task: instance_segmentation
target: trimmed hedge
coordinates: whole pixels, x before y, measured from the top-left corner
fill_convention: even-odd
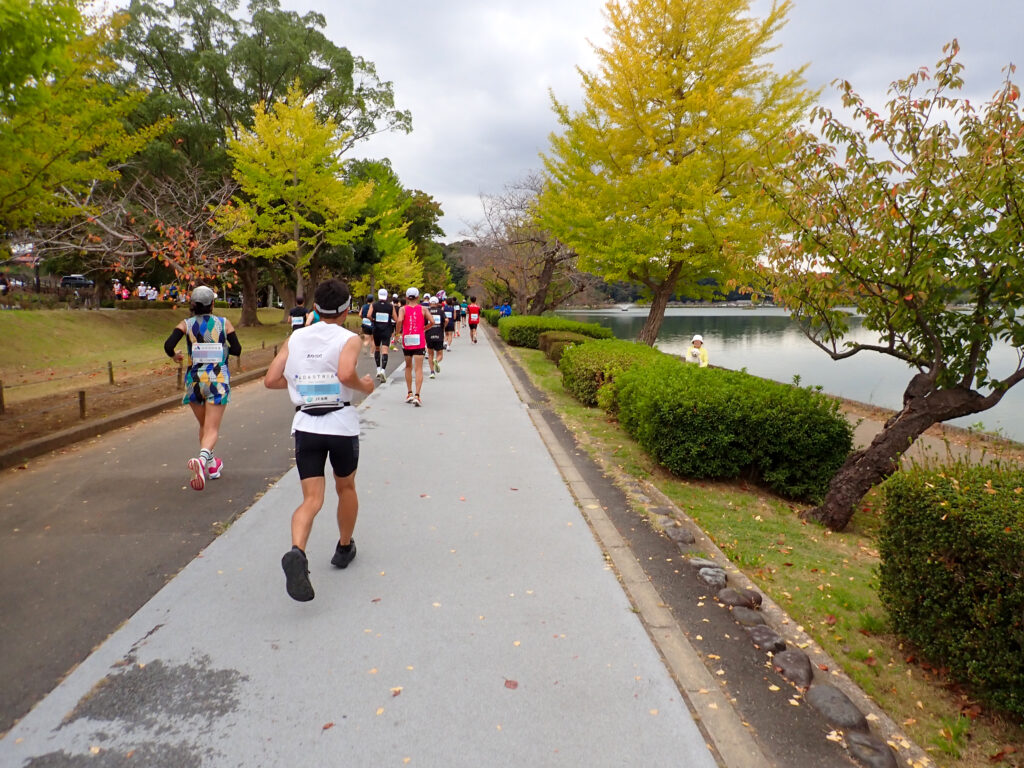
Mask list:
[[[493,327],[497,327],[501,316],[499,310],[489,309],[481,309],[481,314],[488,323]]]
[[[592,340],[588,336],[570,331],[545,331],[539,335],[538,347],[557,367],[565,350]]]
[[[605,385],[610,383],[621,373],[636,363],[651,361],[658,357],[669,357],[663,353],[647,345],[623,340],[609,339],[596,341],[566,351],[559,362],[562,378],[563,387],[580,402],[591,407],[599,405],[599,393]],[[600,403],[604,409],[614,412],[618,409],[610,396],[607,402]],[[606,387],[605,391],[610,395],[614,394],[613,387]],[[541,336],[545,337],[554,332],[547,332]]]
[[[774,382],[741,372],[692,366],[664,354],[640,366],[632,366],[616,376],[613,385],[620,423],[659,463],[680,476],[727,480],[742,475],[753,475],[782,496],[816,502],[823,497],[831,479],[852,449],[852,428],[834,400],[817,391]]]
[[[186,309],[190,306],[187,304],[180,304],[170,301],[155,300],[151,301],[139,299],[130,299],[116,302],[115,308],[125,310],[172,309],[179,307]]]
[[[502,339],[510,345],[538,349],[540,333],[552,330],[572,331],[593,338],[612,338],[612,331],[596,323],[584,323],[553,316],[520,316],[503,317],[498,324],[499,333]]]
[[[879,594],[896,632],[911,642],[930,661],[947,667],[954,678],[970,684],[979,698],[1017,715],[1024,715],[1024,470],[959,465],[931,470],[916,468],[897,473],[884,483],[885,515],[879,539],[881,560]]]

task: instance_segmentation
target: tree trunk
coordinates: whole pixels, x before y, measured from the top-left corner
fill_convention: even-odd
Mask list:
[[[243,258],[239,263],[237,269],[240,279],[242,290],[242,308],[239,326],[244,327],[252,327],[261,325],[258,316],[258,266],[252,258]]]
[[[551,283],[557,266],[554,258],[549,257],[544,260],[542,272],[537,279],[538,288],[530,298],[525,312],[530,315],[542,315],[547,308],[547,298]]]
[[[904,398],[904,408],[887,422],[868,447],[852,453],[833,478],[822,504],[803,513],[803,517],[815,520],[835,531],[843,531],[856,511],[857,505],[870,489],[899,469],[901,456],[923,432],[933,425],[950,419],[986,410],[996,404],[1003,393],[986,397],[966,388],[944,389],[931,389],[927,374],[917,374],[908,386]]]
[[[648,316],[638,336],[638,341],[649,346],[653,346],[662,325],[667,303],[673,292],[683,264],[677,262],[672,268],[666,280],[656,285],[647,284],[652,291],[652,301]]]
[[[283,281],[274,281],[273,284],[277,293],[280,295],[283,309],[282,323],[290,323],[290,317],[289,313],[292,307],[296,306],[296,300],[297,296],[295,291]]]

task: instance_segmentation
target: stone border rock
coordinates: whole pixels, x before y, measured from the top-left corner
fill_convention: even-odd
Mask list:
[[[745,629],[753,645],[766,653],[770,664],[797,689],[797,695],[822,714],[835,729],[828,737],[842,742],[851,756],[869,768],[895,768],[903,764],[915,768],[934,768],[935,763],[925,751],[911,741],[899,727],[841,668],[779,605],[758,590],[753,582],[725,556],[690,516],[678,507],[653,484],[627,475],[617,468],[599,459],[603,469],[626,494],[637,507],[646,509],[668,538],[675,542],[693,570],[692,575],[717,593],[716,599],[728,607],[737,623]],[[694,551],[706,552],[707,558],[692,557]]]

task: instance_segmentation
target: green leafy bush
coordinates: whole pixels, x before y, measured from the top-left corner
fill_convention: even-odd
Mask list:
[[[816,391],[770,381],[741,372],[695,366],[666,355],[624,370],[613,382],[620,423],[659,463],[680,476],[723,480],[745,475],[758,479],[784,497],[814,501],[821,500],[833,475],[848,455],[852,445],[852,428],[840,411],[837,402]]]
[[[612,331],[596,323],[584,323],[553,316],[528,316],[522,315],[502,318],[498,324],[499,333],[504,341],[510,345],[538,349],[540,333],[552,330],[572,331],[593,338],[612,338]]]
[[[617,376],[635,363],[650,361],[658,357],[667,357],[663,353],[647,345],[628,341],[610,339],[597,341],[565,351],[559,363],[564,388],[583,404],[593,407],[600,404],[603,409],[614,412],[616,408],[612,397],[606,402],[599,403],[599,392]],[[614,389],[607,387],[605,391],[612,395]],[[544,337],[553,332],[546,332]]]
[[[180,305],[170,301],[165,301],[159,300],[151,301],[140,299],[129,299],[131,300],[122,301],[115,303],[118,309],[126,310],[173,309],[179,306],[187,309],[188,305]]]
[[[553,330],[540,333],[538,337],[538,349],[547,353],[552,343],[564,341],[574,343],[582,343],[591,339],[591,337],[572,331]]]
[[[492,309],[481,309],[481,314],[488,323],[493,327],[497,327],[500,319],[500,311]]]
[[[968,683],[979,698],[1017,715],[1024,715],[1024,470],[962,464],[931,470],[916,468],[895,474],[884,483],[885,515],[879,541],[881,560],[879,594],[897,633],[911,642],[928,661],[946,666],[955,679]]]

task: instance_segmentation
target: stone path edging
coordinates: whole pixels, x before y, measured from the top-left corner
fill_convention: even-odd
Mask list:
[[[742,590],[752,590],[763,597],[758,611],[764,618],[766,625],[777,632],[789,647],[800,649],[810,660],[815,680],[823,674],[821,667],[827,667],[828,684],[845,694],[870,723],[871,727],[894,752],[899,765],[906,765],[915,768],[930,768],[936,765],[925,751],[911,741],[895,722],[843,671],[839,664],[776,603],[739,569],[726,556],[703,531],[696,522],[650,482],[630,477],[600,457],[596,457],[602,468],[638,508],[656,507],[660,510],[669,510],[671,515],[660,515],[657,521],[663,529],[682,528],[693,536],[692,544],[687,536],[683,536],[683,542],[677,542],[682,554],[686,555],[694,549],[699,549],[709,554],[709,559],[720,565],[732,587]],[[886,765],[884,759],[877,765]]]

